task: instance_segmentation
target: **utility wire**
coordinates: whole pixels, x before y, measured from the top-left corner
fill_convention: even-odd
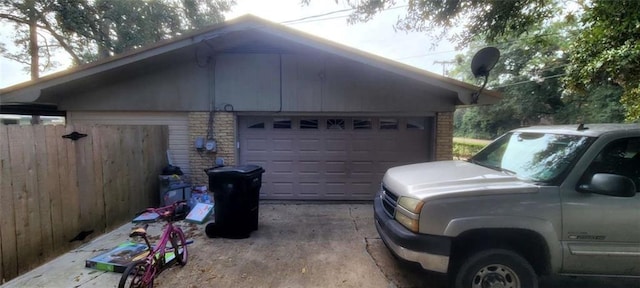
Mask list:
[[[347,8],[349,9],[344,9],[332,11],[325,13],[308,16],[296,19],[288,20],[280,22],[278,24],[291,25],[310,23],[338,19],[342,18],[346,18],[350,15],[344,15],[317,19],[320,17],[322,17],[356,10],[353,8]],[[415,55],[399,58],[391,59],[396,61],[414,58],[417,58],[435,55],[454,52],[458,50],[449,50],[445,51],[438,51],[431,53]],[[381,12],[403,8],[410,6],[408,5],[399,5],[380,10]]]
[[[324,21],[348,17],[350,15],[335,16],[335,17],[315,19],[317,18],[331,15],[356,10],[353,8],[348,8],[346,9],[336,10],[325,13],[308,16],[296,19],[279,22],[279,24],[288,24],[293,25],[298,24],[315,22]],[[395,6],[379,10],[382,12],[408,7],[410,5],[399,5]]]
[[[303,21],[287,23],[289,25],[293,25],[309,23],[322,21],[338,19],[343,18],[349,17],[347,16],[336,16],[332,17],[319,19],[315,19],[303,20]],[[280,22],[281,24],[286,22]],[[296,20],[290,20],[293,21],[298,21]]]
[[[324,17],[327,16],[347,12],[354,11],[354,8],[349,8],[345,9],[342,9],[295,19],[279,22],[279,24],[292,25],[325,21],[349,17],[349,15],[345,15],[330,17]],[[567,32],[571,33],[580,29],[571,29],[566,31],[554,33],[546,33],[534,35],[497,43],[492,43],[492,45],[507,45],[515,43],[524,39],[528,39],[538,37],[542,37],[562,34]],[[395,61],[405,60],[407,59],[424,57],[453,52],[458,52],[458,50],[449,50],[445,51],[436,51],[432,53],[427,53],[392,59]],[[381,12],[408,7],[410,5],[399,5],[379,10]],[[536,80],[530,80],[497,87],[495,88],[499,88],[531,82]],[[545,71],[566,66],[568,65],[566,64],[554,67],[545,68],[539,71]],[[539,79],[541,80],[556,78],[566,74],[561,74],[560,75],[550,76]]]
[[[567,75],[566,73],[561,73],[563,74],[559,74],[545,77],[540,78],[536,80],[527,80],[519,82],[506,84],[504,85],[493,87],[491,88],[493,89],[504,88],[506,87],[518,85],[533,82],[537,82],[541,80],[544,81],[544,80],[556,78],[561,77]]]
[[[299,22],[305,20],[313,19],[315,20],[306,21],[302,23],[304,23],[322,21],[328,20],[330,19],[314,19],[321,17],[335,14],[355,10],[352,8],[347,8],[349,9],[344,9],[332,11],[326,13],[313,15],[300,18],[281,22],[278,24],[299,24],[294,22]],[[347,17],[345,16],[341,16],[337,18],[343,17]]]

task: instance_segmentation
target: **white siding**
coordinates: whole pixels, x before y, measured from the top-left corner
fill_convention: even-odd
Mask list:
[[[169,132],[169,148],[173,164],[180,167],[185,174],[190,172],[188,151],[190,144],[188,130],[188,113],[166,112],[67,112],[67,123],[90,124],[117,125],[167,125]],[[164,154],[159,156],[166,157]]]

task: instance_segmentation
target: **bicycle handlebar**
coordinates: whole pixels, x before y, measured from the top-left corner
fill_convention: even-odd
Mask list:
[[[136,215],[140,215],[146,212],[159,214],[160,218],[168,218],[172,216],[175,212],[176,209],[179,205],[184,204],[186,205],[187,201],[185,200],[181,200],[169,205],[155,208],[153,207],[146,208],[146,209],[138,213],[136,213]]]

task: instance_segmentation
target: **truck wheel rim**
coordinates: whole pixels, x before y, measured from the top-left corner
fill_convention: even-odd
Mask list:
[[[487,265],[478,270],[478,271],[473,278],[472,283],[472,288],[520,288],[520,281],[516,273],[510,268],[506,266],[498,264],[490,264],[492,265]]]

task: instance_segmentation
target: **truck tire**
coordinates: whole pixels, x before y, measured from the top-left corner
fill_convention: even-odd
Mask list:
[[[503,249],[490,249],[477,252],[464,260],[454,277],[454,288],[473,288],[494,287],[517,288],[538,288],[538,279],[536,274],[531,265],[523,257],[512,251]]]

